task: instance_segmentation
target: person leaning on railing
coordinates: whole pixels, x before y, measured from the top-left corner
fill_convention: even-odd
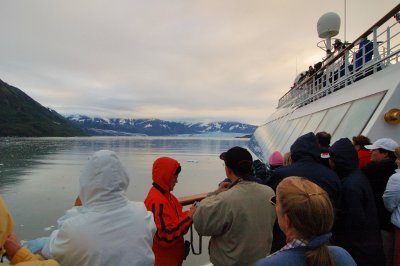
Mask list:
[[[204,199],[199,204],[193,218],[194,226],[199,235],[206,236],[211,236],[209,247],[210,261],[215,266],[235,265],[240,266],[254,265],[255,262],[270,253],[272,238],[272,230],[275,220],[275,209],[266,201],[275,194],[270,187],[256,183],[252,180],[251,173],[253,161],[251,154],[245,148],[239,147],[233,147],[219,156],[224,162],[224,167],[225,173],[231,182],[225,182],[221,183],[217,191],[212,192]]]
[[[157,229],[156,233],[153,240],[153,249],[155,257],[155,266],[162,266],[166,265],[171,266],[181,265],[188,254],[189,248],[184,240],[184,236],[192,224],[192,218],[193,214],[196,210],[196,206],[192,206],[189,211],[184,211],[182,206],[172,192],[178,182],[178,178],[181,171],[181,166],[177,160],[169,157],[161,157],[154,160],[152,171],[152,177],[153,183],[144,202],[148,210],[154,214],[154,219]]]

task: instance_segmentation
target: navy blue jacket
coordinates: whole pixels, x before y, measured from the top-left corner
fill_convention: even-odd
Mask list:
[[[320,163],[320,148],[317,142],[316,136],[311,132],[297,138],[290,148],[292,161],[292,165],[287,166],[283,166],[275,170],[271,178],[267,184],[275,191],[279,183],[285,178],[291,176],[298,176],[306,178],[319,186],[327,192],[335,208],[340,199],[341,185],[339,178],[335,172],[327,167]],[[275,223],[273,234],[273,240],[271,252],[275,252],[284,246],[286,242],[285,236],[279,228],[278,224]]]
[[[361,169],[366,176],[368,180],[373,191],[375,201],[378,213],[379,220],[380,226],[382,230],[390,231],[394,231],[394,225],[390,221],[391,213],[385,208],[382,197],[386,187],[388,181],[390,176],[394,174],[397,167],[395,160],[390,158],[385,160],[375,162],[374,160]]]
[[[333,236],[332,240],[333,244],[343,247],[350,253],[359,266],[370,265],[372,266],[385,265],[385,261],[377,213],[373,193],[368,181],[364,174],[358,168],[358,156],[351,141],[347,138],[342,138],[334,143],[329,150],[330,158],[335,162],[335,169],[342,183],[342,188],[341,199],[337,209],[337,218],[333,230]]]
[[[340,196],[341,186],[340,180],[335,172],[320,163],[320,150],[315,134],[311,132],[298,138],[293,144],[290,149],[292,161],[293,161],[292,165],[281,167],[275,170],[268,185],[272,187],[275,191],[278,184],[285,178],[289,176],[298,176],[306,178],[314,183],[318,185],[328,193],[333,205],[335,206],[339,200]]]

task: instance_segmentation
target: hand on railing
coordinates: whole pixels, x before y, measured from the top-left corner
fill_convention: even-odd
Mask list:
[[[200,201],[206,197],[208,193],[207,192],[205,193],[198,194],[182,197],[178,198],[178,200],[182,206],[186,206],[192,204],[197,201]]]
[[[195,213],[197,209],[197,202],[195,202],[190,208],[188,214],[189,217],[192,218],[193,218],[193,216]]]

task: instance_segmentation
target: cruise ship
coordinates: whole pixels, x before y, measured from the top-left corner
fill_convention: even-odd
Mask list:
[[[373,141],[381,137],[391,138],[400,143],[400,3],[381,19],[364,32],[352,43],[341,42],[334,38],[339,33],[340,23],[340,17],[335,13],[326,13],[319,19],[317,27],[319,36],[323,40],[319,43],[326,52],[326,57],[316,63],[314,71],[300,73],[295,79],[292,88],[280,98],[275,112],[269,116],[265,123],[257,128],[248,145],[251,151],[261,160],[265,163],[271,153],[278,150],[282,153],[289,152],[292,144],[298,137],[309,132],[327,131],[332,135],[332,142],[344,137],[350,138],[360,134],[367,136]],[[181,204],[187,206],[204,198],[206,193],[179,198]],[[198,258],[192,254],[189,258],[188,265],[212,265],[205,261],[206,251]],[[207,236],[203,244],[196,236],[191,235],[191,240],[199,249],[209,241]]]
[[[353,43],[342,43],[339,39],[335,39],[339,31],[340,25],[340,17],[335,13],[325,13],[318,21],[317,27],[319,37],[323,39],[319,43],[326,52],[326,57],[316,63],[311,71],[302,73],[296,77],[294,84],[279,100],[276,110],[268,118],[265,123],[258,127],[250,141],[249,147],[262,161],[267,162],[270,154],[275,151],[289,152],[291,144],[300,136],[306,133],[325,131],[332,135],[332,142],[344,137],[350,138],[360,134],[367,136],[373,141],[379,138],[391,138],[400,143],[400,23],[400,3],[381,19],[364,32]]]

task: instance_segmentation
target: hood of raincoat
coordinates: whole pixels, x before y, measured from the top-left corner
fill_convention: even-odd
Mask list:
[[[329,149],[330,158],[334,161],[335,165],[335,170],[340,178],[342,178],[348,175],[356,169],[358,168],[358,157],[357,152],[351,142],[348,138],[341,138],[332,145]]]
[[[161,187],[164,191],[169,192],[173,179],[174,176],[178,167],[179,167],[179,162],[176,160],[172,158],[166,157],[161,157],[154,161],[152,171],[152,178],[154,182],[155,183]]]
[[[9,211],[3,199],[0,196],[0,246],[1,248],[4,244],[6,240],[11,233],[13,229],[13,220]]]
[[[294,142],[290,148],[291,156],[293,162],[295,162],[303,158],[308,157],[312,158],[316,161],[320,161],[321,157],[321,152],[318,144],[317,139],[314,133],[311,132],[301,136]]]
[[[89,159],[82,171],[80,178],[80,191],[79,195],[83,206],[88,208],[101,207],[113,207],[122,206],[128,203],[128,199],[125,193],[129,184],[129,177],[116,154],[114,152],[107,150],[100,150],[102,151],[95,152]]]

